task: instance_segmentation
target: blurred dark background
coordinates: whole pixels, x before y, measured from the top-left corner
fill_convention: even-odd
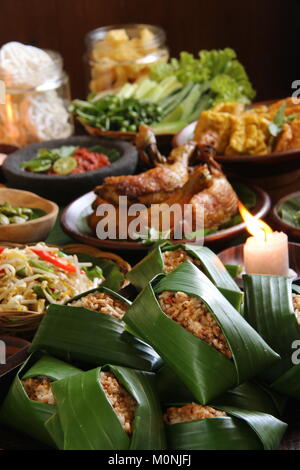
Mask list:
[[[291,82],[300,77],[299,66],[299,53],[296,46],[299,36],[300,0],[208,0],[0,0],[0,45],[12,40],[20,41],[40,47],[58,50],[63,56],[66,69],[70,76],[73,97],[85,97],[86,87],[83,63],[83,56],[85,48],[84,37],[87,32],[97,27],[117,23],[141,22],[161,25],[166,30],[168,43],[172,56],[177,56],[180,51],[185,50],[196,53],[201,49],[232,47],[245,67],[257,91],[257,99],[268,99],[284,97],[291,93]]]

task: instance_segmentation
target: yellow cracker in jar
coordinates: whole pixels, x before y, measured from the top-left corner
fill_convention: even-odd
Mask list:
[[[147,43],[148,44],[154,40],[154,34],[147,28],[143,28],[140,33],[140,42],[142,46],[143,47],[147,47]]]
[[[107,34],[104,40],[104,42],[114,42],[112,43],[124,42],[129,41],[129,38],[125,29],[113,29],[115,30],[110,30]]]
[[[115,82],[116,77],[114,68],[113,70],[112,68],[111,71],[101,74],[102,75],[95,74],[95,79],[92,79],[90,83],[90,87],[91,91],[96,93],[105,90],[103,89],[108,89],[113,87]]]
[[[117,66],[114,68],[115,74],[115,78],[114,87],[117,88],[121,87],[125,82],[129,81],[129,72],[127,72],[126,67],[122,66]]]
[[[139,37],[129,38],[125,29],[117,29],[109,31],[103,40],[98,40],[94,45],[91,55],[92,62],[91,67],[92,80],[90,84],[91,91],[99,92],[106,89],[120,87],[128,81],[133,82],[149,73],[149,67],[146,67],[145,64],[136,64],[140,59],[146,55],[151,53],[155,54],[159,51],[159,47],[156,47],[154,42],[155,36],[148,28],[142,28],[139,33]],[[112,68],[123,67],[125,71],[121,72],[119,68],[115,73],[115,77],[111,84],[107,85],[107,80],[101,81],[100,77],[103,72],[104,63],[108,63]],[[156,61],[166,61],[161,59]],[[167,59],[167,53],[164,58]]]

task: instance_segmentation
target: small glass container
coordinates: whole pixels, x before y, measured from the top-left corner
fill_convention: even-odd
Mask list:
[[[63,69],[63,61],[59,53],[52,51],[44,51],[49,54],[52,60],[47,64],[25,72],[23,67],[16,67],[13,74],[8,74],[6,70],[0,68],[0,79],[5,83],[5,103],[0,105],[0,143],[22,147],[32,143],[69,137],[73,132],[73,120],[71,114],[67,111],[70,103],[70,88],[68,76]]]
[[[112,89],[118,89],[127,82],[133,83],[140,78],[149,74],[150,68],[155,62],[166,62],[169,57],[169,52],[166,46],[166,35],[163,29],[157,26],[142,24],[128,24],[124,25],[114,25],[98,28],[90,32],[86,36],[86,41],[87,51],[85,58],[87,67],[88,85],[89,91],[97,93]]]

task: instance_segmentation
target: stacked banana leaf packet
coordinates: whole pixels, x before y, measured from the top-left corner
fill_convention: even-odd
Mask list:
[[[252,275],[243,275],[243,290],[237,285],[235,278],[239,273],[239,267],[223,265],[219,258],[208,248],[186,244],[173,245],[168,242],[155,247],[128,273],[128,279],[135,288],[130,300],[104,286],[84,293],[63,305],[51,303],[32,341],[29,358],[19,369],[0,407],[0,423],[27,435],[53,449],[72,450],[277,450],[287,427],[284,416],[288,398],[300,399],[300,294],[294,291],[291,281],[283,277]]]

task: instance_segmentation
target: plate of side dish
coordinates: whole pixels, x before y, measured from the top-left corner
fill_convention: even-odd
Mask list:
[[[206,143],[215,146],[217,153],[216,158],[227,170],[237,172],[246,176],[257,176],[258,165],[260,173],[271,175],[298,169],[300,153],[300,122],[299,105],[293,104],[292,99],[288,98],[282,100],[261,102],[255,103],[247,108],[239,103],[221,103],[210,110],[204,111],[200,114],[199,120],[190,124],[180,131],[173,139],[173,147],[182,145],[192,138],[201,143]],[[229,126],[225,123],[231,122]]]

